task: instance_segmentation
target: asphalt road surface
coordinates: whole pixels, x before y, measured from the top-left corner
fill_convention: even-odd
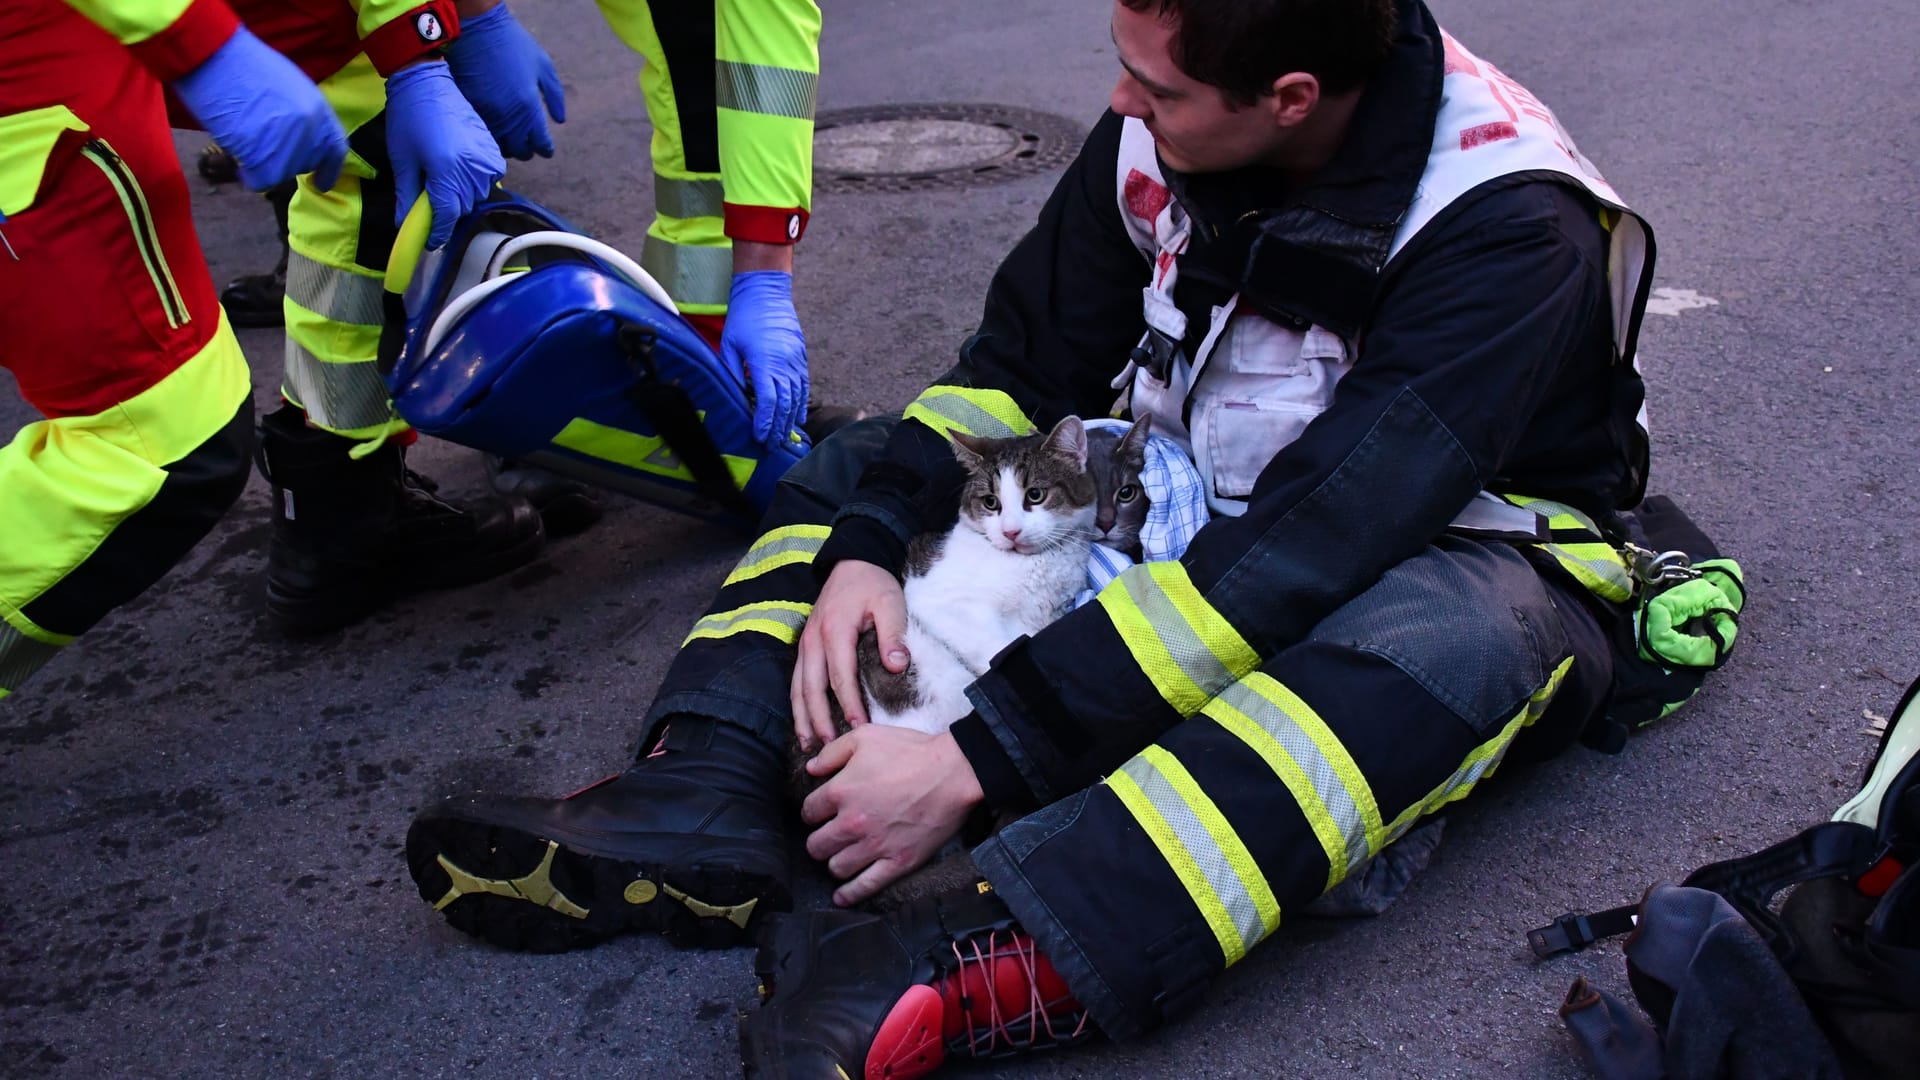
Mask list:
[[[1618,945],[1535,964],[1522,935],[1563,910],[1608,907],[1704,862],[1742,853],[1826,817],[1852,790],[1874,743],[1865,731],[1920,666],[1915,402],[1920,402],[1920,279],[1913,207],[1920,204],[1920,25],[1892,0],[1765,0],[1737,7],[1644,0],[1438,0],[1443,24],[1543,97],[1657,232],[1663,306],[1642,335],[1656,445],[1653,489],[1674,495],[1745,564],[1752,592],[1738,655],[1690,708],[1611,758],[1584,751],[1497,779],[1451,817],[1435,863],[1393,910],[1367,921],[1294,921],[1221,980],[1200,1009],[1156,1037],[975,1071],[990,1076],[1582,1076],[1553,1010],[1576,974],[1625,990]],[[452,933],[416,896],[399,852],[410,813],[440,790],[470,781],[557,795],[617,769],[659,674],[742,544],[724,531],[631,502],[508,579],[409,600],[355,628],[311,643],[277,639],[261,621],[268,503],[257,478],[225,523],[157,587],[70,649],[0,711],[0,1073],[9,1076],[735,1076],[735,1014],[755,1004],[750,952],[692,953],[642,938],[565,956],[508,955]],[[945,366],[974,322],[989,273],[1037,212],[1051,177],[897,194],[822,194],[800,257],[799,304],[823,398],[896,409]],[[1116,74],[1103,2],[827,0],[821,107],[965,101],[1044,109],[1090,126]],[[554,53],[571,99],[556,159],[514,169],[509,182],[635,253],[652,208],[636,65],[585,0],[519,0],[514,7]],[[215,279],[264,268],[276,254],[267,206],[232,187],[195,194]],[[457,492],[484,482],[471,451],[425,444],[414,461]],[[279,383],[279,334],[242,331],[263,406]],[[31,419],[9,388],[0,392],[0,431]]]

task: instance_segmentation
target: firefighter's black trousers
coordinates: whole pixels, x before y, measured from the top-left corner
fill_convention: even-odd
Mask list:
[[[1206,983],[1279,926],[1285,912],[1316,897],[1433,811],[1465,795],[1509,757],[1541,757],[1567,746],[1602,706],[1613,665],[1606,632],[1576,585],[1537,570],[1518,547],[1446,535],[1321,622],[1306,639],[1274,656],[1105,778],[1012,824],[973,852],[976,863],[1111,1038],[1144,1033],[1193,1003]],[[785,479],[756,541],[688,638],[647,718],[649,727],[670,713],[697,713],[741,725],[783,748],[791,738],[789,680],[796,638],[817,591],[811,563],[831,519],[896,421],[880,418],[852,425],[811,453]]]

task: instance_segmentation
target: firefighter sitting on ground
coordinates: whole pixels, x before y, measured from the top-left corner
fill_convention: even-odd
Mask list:
[[[802,806],[809,852],[842,881],[834,900],[853,905],[926,860],[982,807],[1023,816],[972,851],[982,883],[882,914],[838,911],[781,917],[759,962],[771,998],[742,1027],[748,1073],[769,1076],[919,1075],[947,1053],[991,1053],[1090,1036],[1137,1037],[1171,1018],[1282,921],[1504,762],[1550,755],[1599,729],[1616,666],[1634,663],[1611,643],[1634,593],[1615,527],[1644,489],[1649,456],[1632,348],[1651,267],[1651,236],[1533,96],[1443,33],[1421,0],[1117,0],[1110,16],[1122,72],[1105,115],[989,288],[982,324],[954,367],[896,419],[867,420],[841,431],[789,473],[756,541],[685,641],[646,717],[638,758],[624,774],[564,800],[466,795],[424,809],[408,834],[408,863],[423,896],[455,926],[505,947],[555,951],[649,928],[704,945],[734,944],[789,898],[784,748],[826,720],[827,693],[855,703],[854,639],[872,624],[886,654],[904,630],[899,576],[910,536],[953,521],[959,486],[946,432],[1002,437],[1109,410],[1117,381],[1131,411],[1190,446],[1215,513],[1183,558],[1130,568],[1092,602],[1004,651],[969,692],[975,710],[942,736],[868,724],[828,743],[809,767],[827,781]]]

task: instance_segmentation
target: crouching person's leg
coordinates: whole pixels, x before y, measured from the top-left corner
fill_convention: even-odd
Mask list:
[[[760,956],[768,1004],[742,1024],[743,1054],[751,1077],[920,1076],[948,1057],[991,1055],[1078,1040],[1097,1030],[1115,1038],[1138,1037],[1195,1004],[1208,983],[1280,926],[1285,912],[1317,897],[1433,811],[1463,796],[1507,758],[1564,746],[1599,708],[1612,672],[1606,637],[1579,598],[1542,579],[1514,549],[1448,538],[1395,570],[1316,629],[1096,785],[1016,822],[973,853],[983,883],[880,916],[838,911],[783,919]]]
[[[659,929],[683,944],[722,946],[739,943],[766,911],[789,907],[786,784],[792,732],[789,686],[797,639],[818,591],[812,563],[865,466],[884,446],[896,419],[878,418],[853,424],[816,448],[784,477],[755,540],[685,639],[647,715],[637,760],[626,772],[565,799],[512,798],[483,794],[442,800],[416,817],[406,842],[409,867],[424,899],[460,929],[507,948],[554,951],[589,945],[624,932]]]
[[[251,469],[253,412],[247,365],[232,334],[223,323],[202,351],[142,392],[97,413],[63,416],[26,425],[0,452],[0,520],[5,522],[6,541],[0,544],[0,698],[5,698],[57,652],[112,611],[146,591],[201,540],[240,495]]]

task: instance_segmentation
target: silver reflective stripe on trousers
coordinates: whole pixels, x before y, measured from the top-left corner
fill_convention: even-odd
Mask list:
[[[648,235],[640,261],[643,269],[657,280],[678,305],[726,306],[729,300],[733,268],[732,253],[729,247],[702,247],[674,244],[654,235]]]
[[[379,373],[377,364],[371,361],[336,364],[324,362],[289,337],[286,344],[283,384],[286,396],[303,409],[315,425],[338,431],[348,431],[384,425],[393,418],[387,388]]]
[[[681,219],[705,217],[719,217],[723,216],[724,190],[720,179],[674,179],[656,175],[654,181],[655,204],[656,212],[663,216]]]
[[[809,72],[777,67],[717,60],[717,106],[738,111],[808,120],[814,117],[818,76]]]
[[[286,297],[300,307],[333,321],[379,327],[384,321],[384,290],[381,278],[363,276],[329,266],[292,251],[289,255],[286,288]]]
[[[0,621],[0,693],[9,693],[20,688],[30,676],[57,654],[60,646],[52,645],[27,636],[8,624]]]
[[[1376,854],[1373,844],[1381,831],[1378,809],[1370,788],[1354,762],[1317,713],[1262,673],[1225,688],[1206,713],[1260,755],[1290,790],[1306,819],[1320,841],[1330,864],[1329,886],[1345,878],[1348,873]],[[1255,683],[1274,688],[1273,696],[1294,701],[1296,710],[1289,710],[1258,690]],[[1251,721],[1256,730],[1247,730],[1237,717]]]

